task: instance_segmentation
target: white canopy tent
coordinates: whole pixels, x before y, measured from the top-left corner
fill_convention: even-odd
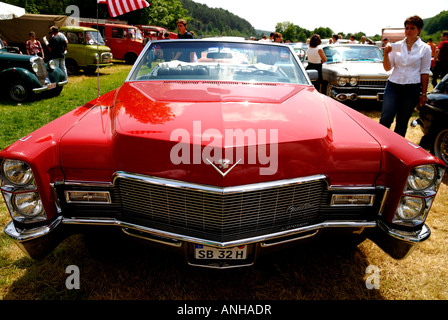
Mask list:
[[[19,17],[25,14],[25,9],[23,8],[12,5],[2,2],[0,2],[0,20],[8,20]]]

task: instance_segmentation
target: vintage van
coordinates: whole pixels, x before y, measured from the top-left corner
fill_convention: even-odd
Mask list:
[[[143,37],[140,31],[137,27],[125,24],[105,23],[100,23],[85,21],[80,21],[79,24],[83,26],[94,28],[100,31],[101,34],[106,41],[106,45],[110,47],[115,60],[116,59],[124,60],[128,64],[133,64],[142,50],[143,48]]]
[[[110,48],[106,46],[104,40],[98,30],[91,28],[79,26],[66,26],[59,29],[66,37],[68,41],[68,48],[66,56],[66,64],[68,75],[76,74],[81,68],[87,73],[94,73],[99,66],[101,68],[113,65],[111,61],[113,57]]]

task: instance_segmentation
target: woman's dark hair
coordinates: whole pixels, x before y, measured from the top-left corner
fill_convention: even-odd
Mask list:
[[[322,43],[320,36],[317,34],[313,34],[310,39],[310,44],[309,42],[310,47],[316,47]]]
[[[419,29],[423,29],[424,24],[423,19],[416,15],[410,17],[405,20],[404,24],[405,28],[407,24],[411,24],[415,26]]]

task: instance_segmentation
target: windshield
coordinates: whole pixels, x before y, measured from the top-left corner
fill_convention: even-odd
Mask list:
[[[307,79],[290,49],[282,46],[263,44],[257,44],[252,42],[242,43],[207,41],[175,41],[165,40],[152,43],[128,79],[133,80],[206,80],[229,81],[260,82],[272,82],[302,84],[309,84]]]
[[[327,58],[327,63],[347,61],[364,61],[383,62],[383,56],[381,51],[378,47],[374,46],[362,46],[358,45],[348,46],[341,46],[333,45],[322,48]]]
[[[98,31],[86,31],[85,35],[86,37],[86,44],[91,45],[105,45],[105,43],[101,35]]]

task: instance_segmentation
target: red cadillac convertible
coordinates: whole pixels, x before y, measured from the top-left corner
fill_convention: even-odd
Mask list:
[[[212,39],[208,40],[157,40],[145,47],[122,86],[80,107],[26,136],[0,152],[1,190],[12,219],[4,230],[34,259],[43,258],[66,237],[75,233],[90,232],[100,237],[105,229],[174,248],[183,254],[190,265],[224,268],[252,265],[260,254],[285,244],[326,234],[332,242],[348,238],[356,242],[369,238],[393,258],[402,259],[431,235],[425,221],[444,174],[445,164],[421,148],[352,109],[316,91],[310,81],[317,74],[306,71],[290,47],[280,44]]]

